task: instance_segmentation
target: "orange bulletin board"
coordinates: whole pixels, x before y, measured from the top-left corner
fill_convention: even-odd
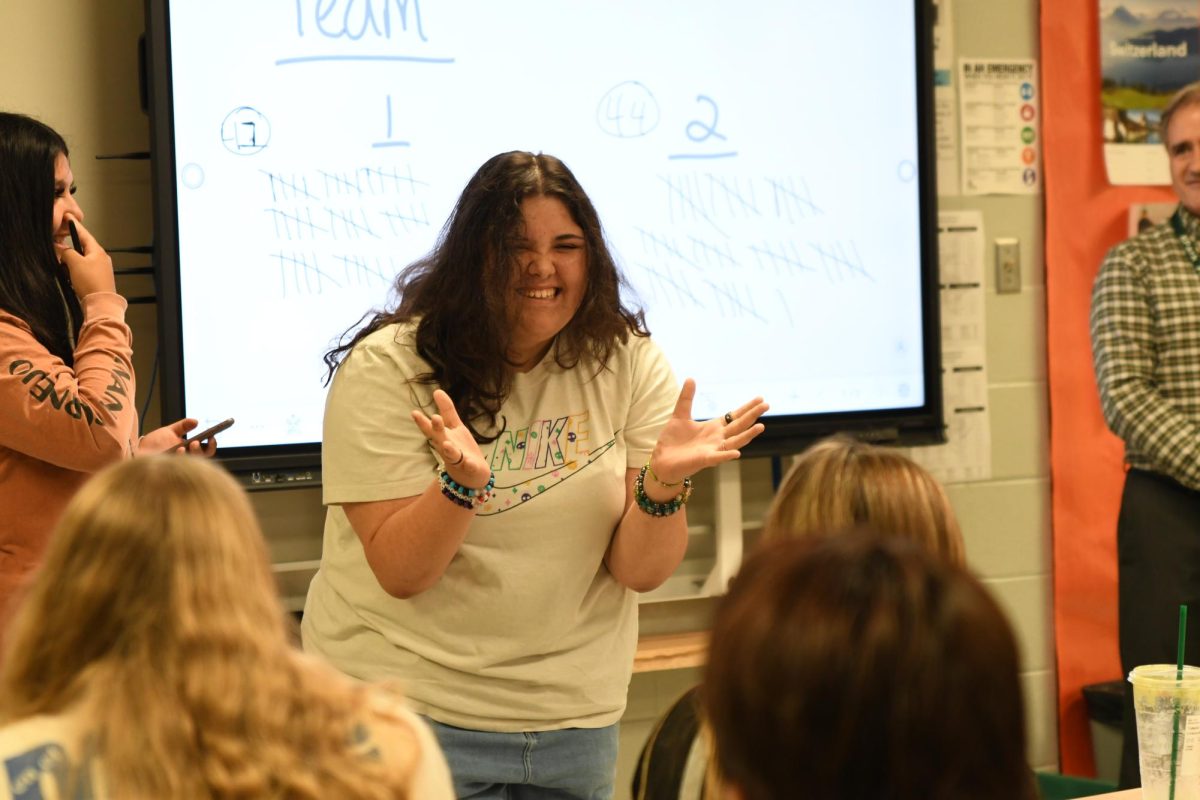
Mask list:
[[[1134,203],[1172,201],[1175,195],[1166,187],[1111,187],[1107,182],[1101,139],[1099,44],[1099,12],[1097,0],[1054,0],[1040,5],[1046,222],[1045,247],[1049,403],[1051,418],[1051,459],[1055,626],[1061,771],[1066,774],[1094,774],[1086,708],[1080,689],[1087,684],[1117,679],[1121,673],[1117,646],[1116,523],[1123,477],[1121,443],[1104,425],[1092,368],[1088,321],[1092,281],[1108,248],[1126,237],[1128,207]]]

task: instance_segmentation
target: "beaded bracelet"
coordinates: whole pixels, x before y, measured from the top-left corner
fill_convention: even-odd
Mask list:
[[[678,511],[686,504],[692,493],[692,482],[690,477],[685,477],[682,481],[683,488],[677,496],[663,503],[658,503],[649,498],[645,492],[644,485],[645,477],[649,469],[649,462],[639,472],[635,480],[634,495],[635,502],[642,511],[653,516],[660,517],[670,516]]]
[[[447,472],[443,470],[439,474],[438,479],[441,492],[445,497],[460,506],[469,509],[485,504],[492,498],[495,481],[495,472],[490,473],[489,479],[486,485],[479,489],[465,487],[453,480]]]

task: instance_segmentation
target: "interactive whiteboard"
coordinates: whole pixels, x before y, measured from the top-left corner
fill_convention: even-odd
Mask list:
[[[594,0],[151,0],[148,7],[166,415],[238,420],[220,439],[227,457],[317,452],[325,394],[322,353],[367,310],[385,305],[396,272],[430,250],[467,178],[492,154],[517,148],[562,157],[593,198],[615,255],[676,373],[698,380],[697,417],[717,416],[757,393],[768,397],[775,421],[837,427],[874,425],[875,416],[940,430],[931,252],[931,171],[922,137],[922,13],[910,3]]]

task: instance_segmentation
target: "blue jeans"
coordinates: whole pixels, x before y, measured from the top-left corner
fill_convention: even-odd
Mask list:
[[[618,740],[618,724],[596,729],[571,728],[560,730],[508,733],[469,730],[442,724],[426,717],[446,757],[452,775],[456,796],[462,800],[609,800],[613,797]]]

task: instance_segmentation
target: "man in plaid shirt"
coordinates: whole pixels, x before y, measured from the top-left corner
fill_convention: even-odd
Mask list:
[[[1095,370],[1105,417],[1110,428],[1125,441],[1128,468],[1118,523],[1119,633],[1122,668],[1126,673],[1139,664],[1176,662],[1178,605],[1200,609],[1200,82],[1181,89],[1160,116],[1173,187],[1181,202],[1173,218],[1115,246],[1106,257],[1094,284],[1091,312],[1091,333]],[[1140,785],[1131,690],[1127,691],[1120,787],[1127,788]],[[1188,636],[1187,663],[1200,664],[1200,634]]]

